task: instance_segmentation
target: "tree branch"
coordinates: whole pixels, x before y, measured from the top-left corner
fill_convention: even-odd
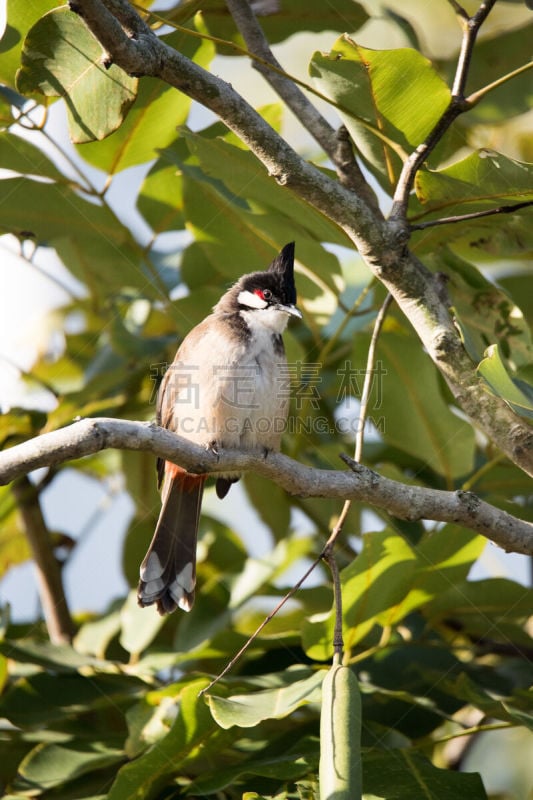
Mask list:
[[[350,238],[374,275],[384,284],[415,329],[428,353],[444,376],[459,404],[511,460],[533,476],[533,431],[499,399],[489,396],[464,348],[434,276],[407,248],[408,232],[405,220],[385,222],[363,199],[300,157],[229,84],[208,72],[168,46],[156,36],[125,0],[76,0],[75,8],[113,61],[130,74],[155,76],[183,92],[215,113],[250,149],[280,185],[284,185],[341,227]]]
[[[39,593],[50,638],[54,644],[66,643],[71,641],[74,631],[74,627],[70,614],[64,591],[60,565],[55,558],[49,532],[45,523],[40,504],[38,491],[24,475],[14,483],[13,490],[36,567]]]
[[[54,465],[108,448],[148,451],[179,464],[193,473],[238,472],[251,470],[272,480],[289,493],[304,497],[325,497],[357,500],[384,509],[393,516],[410,521],[425,519],[460,524],[487,537],[506,550],[533,555],[533,525],[486,503],[472,493],[463,491],[449,492],[419,487],[388,479],[344,456],[343,460],[349,465],[350,471],[322,470],[305,466],[279,453],[262,454],[228,450],[216,454],[151,423],[99,418],[90,418],[75,422],[71,426],[39,436],[0,453],[0,484],[5,484],[39,467]]]

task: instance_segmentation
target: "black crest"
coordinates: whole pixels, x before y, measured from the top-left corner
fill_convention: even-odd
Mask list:
[[[285,245],[280,252],[272,262],[268,268],[268,272],[274,274],[280,286],[283,296],[284,302],[290,304],[296,304],[297,297],[296,288],[294,280],[294,261],[295,243],[292,242]]]

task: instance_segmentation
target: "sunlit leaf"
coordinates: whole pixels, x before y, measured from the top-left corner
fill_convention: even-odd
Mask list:
[[[214,718],[221,727],[226,728],[237,726],[246,728],[255,726],[263,720],[271,718],[282,718],[293,712],[296,708],[311,702],[320,702],[320,689],[325,674],[325,670],[309,673],[307,669],[295,667],[284,675],[286,685],[248,694],[223,697],[212,694],[207,695],[209,706]]]
[[[168,146],[176,137],[176,129],[186,122],[192,100],[172,87],[167,85],[160,80],[145,77],[139,86],[139,90],[123,124],[113,133],[102,142],[90,142],[79,147],[78,152],[88,162],[111,174],[115,174],[128,167],[155,159],[159,150]],[[214,50],[210,42],[189,36],[182,32],[175,32],[169,36],[162,37],[166,44],[178,50],[181,55],[194,59],[195,62],[206,69],[212,57]]]
[[[203,699],[198,697],[199,691],[206,686],[206,681],[202,679],[193,682],[181,691],[179,713],[167,735],[159,741],[157,745],[124,767],[119,771],[108,795],[108,800],[134,800],[140,796],[148,797],[154,789],[165,785],[170,778],[180,773],[183,769],[183,765],[192,761],[208,748],[210,739],[220,730],[214,721]]]
[[[473,265],[454,255],[446,248],[431,258],[431,264],[448,278],[446,286],[450,296],[456,324],[459,327],[465,348],[474,362],[479,362],[488,346],[497,342],[509,361],[516,367],[530,364],[533,357],[530,328],[523,316],[520,308],[514,304],[508,294],[491,282]]]
[[[29,3],[25,0],[8,0],[7,6],[8,16],[8,23],[2,38],[2,57],[0,61],[0,81],[10,87],[15,88],[15,74],[20,66],[21,52],[26,34],[38,19],[49,10],[63,4],[61,0],[39,0],[39,3]]]
[[[397,150],[377,135],[376,131],[392,141],[407,154],[425,139],[449,103],[450,97],[449,89],[433,68],[430,62],[414,49],[371,50],[360,45],[345,35],[337,40],[329,54],[315,53],[310,64],[310,73],[317,87],[332,100],[341,105],[339,112],[366,162],[380,174],[383,185],[390,190],[399,175],[401,163]],[[431,96],[431,103],[426,101]]]
[[[486,381],[492,392],[501,398],[520,416],[533,419],[533,387],[523,381],[514,380],[508,372],[502,359],[497,345],[491,345],[487,350],[484,358],[478,366],[478,371]]]
[[[30,94],[36,91],[48,96],[65,98],[71,138],[76,143],[105,138],[120,125],[135,97],[137,89],[137,79],[130,77],[113,63],[108,70],[102,63],[102,49],[78,15],[65,8],[60,8],[50,12],[40,19],[29,32],[25,40],[22,55],[22,65],[17,75],[17,89],[24,94]],[[96,95],[99,102],[93,102]]]

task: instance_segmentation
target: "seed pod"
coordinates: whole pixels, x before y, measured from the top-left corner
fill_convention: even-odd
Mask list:
[[[361,747],[361,698],[357,678],[350,668],[334,663],[325,676],[322,686],[319,777],[320,800],[361,800],[362,792]]]

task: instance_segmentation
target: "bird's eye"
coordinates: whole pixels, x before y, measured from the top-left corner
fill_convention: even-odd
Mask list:
[[[253,293],[258,296],[261,300],[269,301],[272,297],[272,293],[271,290],[267,289],[263,290],[259,289],[255,289]]]

